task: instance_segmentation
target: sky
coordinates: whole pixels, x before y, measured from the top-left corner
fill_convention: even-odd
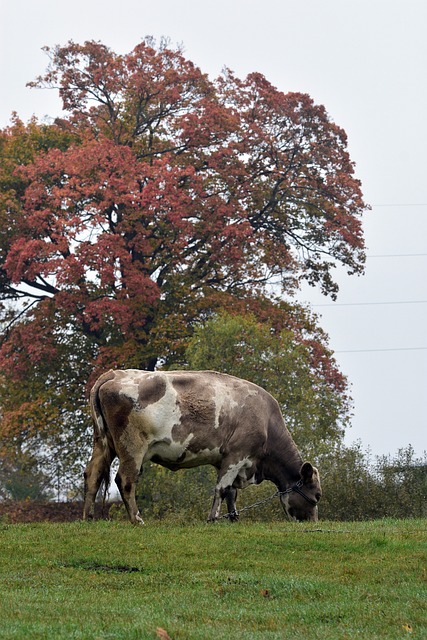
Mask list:
[[[358,442],[374,456],[391,455],[411,444],[419,457],[427,448],[427,208],[426,149],[427,139],[427,3],[423,0],[246,0],[101,0],[75,0],[71,3],[61,3],[56,0],[1,0],[0,51],[0,128],[6,127],[13,110],[26,122],[34,113],[39,119],[58,116],[62,106],[54,90],[28,89],[25,84],[44,72],[49,61],[41,47],[97,39],[119,53],[130,52],[145,36],[168,37],[173,44],[183,44],[185,55],[213,78],[226,66],[242,78],[252,71],[259,71],[280,90],[304,92],[326,107],[331,119],[347,131],[350,152],[367,203],[372,206],[363,219],[368,258],[365,275],[351,277],[337,269],[340,292],[335,303],[310,287],[302,289],[298,299],[312,305],[328,335],[340,367],[349,380],[355,405],[352,426],[344,437],[347,444]]]

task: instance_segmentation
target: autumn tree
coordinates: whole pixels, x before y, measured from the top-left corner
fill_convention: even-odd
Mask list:
[[[164,41],[158,47],[148,39],[123,56],[96,41],[45,49],[51,61],[47,73],[31,84],[58,89],[64,106],[64,117],[49,125],[23,124],[17,117],[1,134],[0,199],[0,290],[3,334],[0,363],[8,391],[1,400],[3,432],[13,439],[17,434],[54,433],[59,440],[83,433],[83,387],[103,369],[115,366],[149,368],[181,361],[194,324],[222,307],[249,310],[267,319],[285,313],[271,295],[272,283],[276,292],[291,296],[304,279],[335,298],[338,288],[332,277],[335,264],[343,264],[350,274],[362,272],[364,260],[361,216],[365,206],[348,152],[345,132],[332,122],[324,107],[315,104],[307,94],[280,92],[257,72],[242,80],[227,70],[214,81]],[[34,418],[41,407],[49,419]],[[17,414],[29,424],[18,426]]]

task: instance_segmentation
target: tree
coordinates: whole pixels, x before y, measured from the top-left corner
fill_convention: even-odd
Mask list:
[[[50,479],[40,470],[39,461],[35,458],[22,452],[18,459],[9,459],[0,454],[0,500],[8,499],[17,500],[28,500],[47,499],[52,497],[50,489]]]
[[[64,117],[50,125],[22,124],[16,116],[10,127],[1,132],[0,273],[3,337],[0,353],[0,369],[7,374],[12,392],[8,402],[13,411],[37,399],[55,413],[53,432],[60,436],[72,432],[81,433],[82,385],[107,367],[126,366],[152,369],[159,363],[181,362],[194,324],[224,306],[249,309],[284,324],[287,311],[268,295],[272,283],[290,296],[304,278],[335,298],[337,290],[331,272],[338,261],[352,273],[361,273],[364,261],[361,215],[366,206],[346,148],[346,133],[332,122],[323,106],[315,105],[308,95],[278,91],[259,73],[240,80],[229,71],[213,82],[178,51],[163,41],[158,48],[148,39],[126,55],[118,55],[100,43],[89,42],[45,49],[51,60],[47,73],[32,85],[58,88],[64,104]],[[68,412],[69,405],[77,409],[77,423]],[[28,393],[18,386],[31,377]]]

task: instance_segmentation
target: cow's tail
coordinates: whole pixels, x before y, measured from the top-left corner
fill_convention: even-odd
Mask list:
[[[108,425],[103,414],[99,396],[99,391],[102,385],[114,377],[114,372],[111,370],[100,376],[91,389],[89,402],[93,424],[94,450],[97,449],[98,452],[102,452],[102,456],[99,460],[99,471],[101,474],[101,485],[103,488],[103,512],[110,484],[110,472],[111,464],[115,456],[113,449],[109,442],[108,433]]]

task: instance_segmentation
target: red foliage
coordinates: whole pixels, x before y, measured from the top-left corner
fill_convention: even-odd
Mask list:
[[[28,149],[24,161],[18,161],[16,171],[7,170],[16,187],[0,205],[9,233],[1,241],[1,289],[6,296],[40,302],[27,313],[17,313],[0,351],[0,365],[7,368],[13,362],[17,376],[55,350],[55,342],[45,338],[73,328],[97,342],[98,368],[127,362],[146,367],[179,348],[197,317],[215,308],[216,300],[245,300],[252,308],[272,277],[280,280],[284,290],[291,293],[302,277],[319,284],[325,293],[337,293],[330,273],[333,260],[343,262],[351,273],[363,270],[363,243],[360,216],[365,207],[347,150],[345,132],[332,122],[323,106],[315,105],[308,95],[278,91],[259,73],[240,80],[229,71],[213,83],[178,51],[144,42],[127,55],[118,55],[102,44],[90,42],[47,49],[52,61],[49,72],[33,84],[58,87],[67,113],[65,118],[36,135],[19,122],[3,133],[3,144]]]

